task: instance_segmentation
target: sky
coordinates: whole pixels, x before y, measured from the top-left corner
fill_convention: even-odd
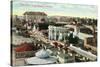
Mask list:
[[[16,15],[22,16],[23,14],[23,13],[31,11],[34,12],[34,11],[37,12],[44,12],[49,16],[65,16],[80,17],[95,18],[97,18],[98,14],[97,16],[98,12],[96,11],[98,11],[97,6],[93,5],[88,5],[76,4],[62,3],[57,3],[43,2],[29,1],[13,1],[12,5],[12,9],[13,13],[11,14]]]

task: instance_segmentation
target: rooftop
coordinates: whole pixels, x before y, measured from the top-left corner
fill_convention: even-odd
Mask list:
[[[47,14],[43,12],[25,12],[24,15],[40,15],[47,16]]]

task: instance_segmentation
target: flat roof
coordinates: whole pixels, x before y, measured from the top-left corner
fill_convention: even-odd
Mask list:
[[[97,56],[91,53],[81,49],[82,48],[80,48],[73,46],[69,46],[71,47],[67,47],[70,49],[81,55],[90,59],[91,60],[96,60],[97,58]]]
[[[90,38],[88,37],[93,37],[93,35],[83,33],[79,32],[78,35],[79,38],[81,39]]]

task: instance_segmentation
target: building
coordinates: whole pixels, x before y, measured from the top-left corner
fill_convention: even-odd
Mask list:
[[[67,32],[67,29],[63,27],[55,26],[49,25],[48,30],[49,28],[49,35],[48,36],[50,40],[65,40]]]
[[[59,63],[64,63],[75,62],[75,56],[73,55],[71,56],[68,52],[68,48],[67,50],[63,48],[64,49],[58,48],[58,52],[57,56]]]
[[[94,38],[93,31],[91,26],[85,26],[87,25],[83,26],[80,26],[80,28],[78,28],[74,25],[65,25],[66,28],[73,29],[73,33],[76,37],[77,35],[79,39],[79,42],[77,46],[83,49],[87,49],[86,50],[91,52],[92,53],[96,55],[97,54],[97,50],[96,43],[95,44],[93,40]],[[97,40],[97,38],[94,39]]]
[[[72,17],[68,16],[51,16],[50,18],[52,22],[71,22],[72,21]]]
[[[98,51],[97,50],[96,46],[91,45],[94,44],[93,41],[93,35],[91,35],[83,33],[79,33],[79,38],[84,42],[84,46],[86,49],[90,49],[94,51]]]
[[[43,12],[26,12],[23,14],[26,21],[31,21],[35,23],[44,23],[47,19],[47,14]]]
[[[12,27],[14,27],[19,24],[20,24],[20,20],[18,16],[19,15],[12,15],[11,17],[12,21],[11,19],[12,23]]]

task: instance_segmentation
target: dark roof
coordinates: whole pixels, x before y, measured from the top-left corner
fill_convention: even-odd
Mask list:
[[[20,44],[22,45],[18,47],[14,50],[17,52],[21,52],[28,51],[32,51],[33,49],[32,45],[26,44],[28,43],[22,43],[24,44]]]
[[[24,15],[42,15],[47,16],[47,14],[43,12],[25,12]]]
[[[40,48],[35,46],[31,43],[28,43],[24,42],[26,43],[21,43],[20,46],[15,48],[15,51],[18,52],[31,51],[39,49]]]

